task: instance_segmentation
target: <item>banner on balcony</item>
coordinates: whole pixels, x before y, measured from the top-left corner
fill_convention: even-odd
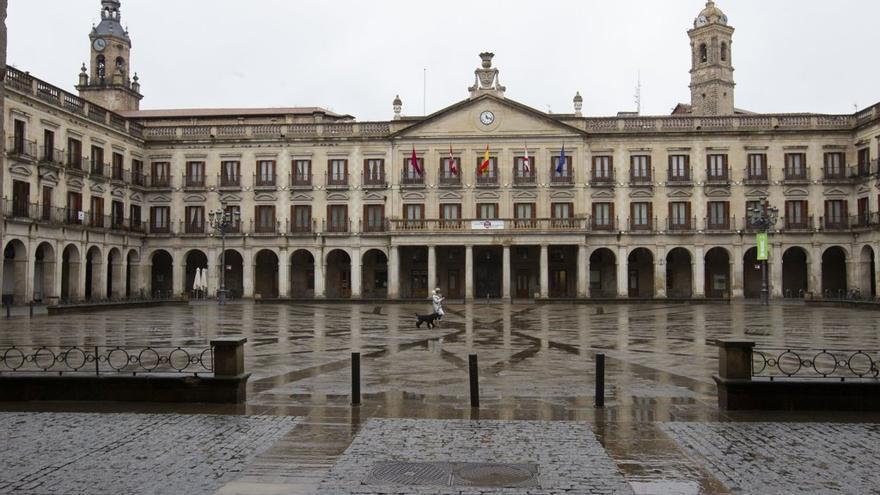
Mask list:
[[[472,220],[471,223],[471,230],[504,230],[504,221],[498,220]]]
[[[759,233],[756,235],[757,253],[757,261],[764,261],[768,260],[769,254],[769,248],[768,233]]]

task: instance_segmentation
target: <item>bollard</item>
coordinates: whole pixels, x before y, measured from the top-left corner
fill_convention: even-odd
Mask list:
[[[357,406],[361,404],[360,375],[360,353],[351,353],[351,359],[352,363],[351,370],[351,404]]]
[[[596,355],[596,368],[595,399],[595,408],[604,408],[605,376],[605,355],[601,353]]]
[[[480,408],[479,397],[478,368],[477,354],[469,354],[469,373],[470,395],[471,408]]]

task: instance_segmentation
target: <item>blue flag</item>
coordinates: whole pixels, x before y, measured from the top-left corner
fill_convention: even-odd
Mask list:
[[[564,144],[563,144],[559,159],[555,170],[557,174],[562,174],[565,169],[566,163],[566,158],[564,148]]]

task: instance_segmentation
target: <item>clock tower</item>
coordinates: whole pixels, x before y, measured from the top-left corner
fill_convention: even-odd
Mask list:
[[[101,0],[101,22],[93,28],[89,36],[91,58],[88,70],[83,64],[77,87],[82,98],[115,112],[138,110],[140,101],[143,97],[140,93],[140,86],[137,75],[131,76],[130,65],[131,39],[121,23],[121,0]]]
[[[709,0],[694,22],[694,28],[688,32],[691,42],[692,61],[691,78],[691,110],[694,115],[701,116],[734,115],[734,84],[732,60],[732,36],[735,30],[728,25],[728,17],[716,6],[714,1]]]

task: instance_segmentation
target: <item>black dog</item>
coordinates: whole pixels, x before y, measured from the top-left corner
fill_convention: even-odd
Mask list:
[[[421,328],[421,323],[426,323],[429,329],[435,327],[435,320],[439,319],[439,315],[437,313],[433,313],[428,315],[420,315],[416,314],[417,319],[416,328]]]

